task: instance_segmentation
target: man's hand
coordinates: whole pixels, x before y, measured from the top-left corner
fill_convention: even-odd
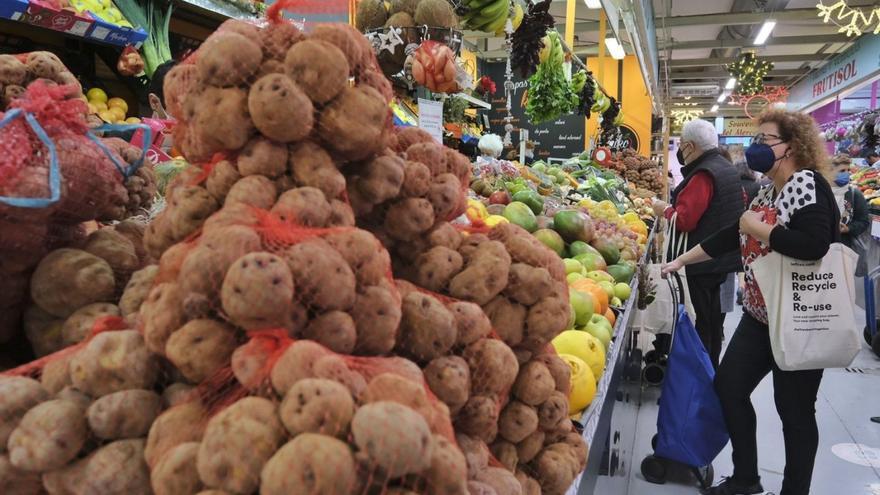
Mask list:
[[[661,200],[656,200],[652,203],[652,207],[656,217],[661,217],[664,213],[669,206],[669,204]]]
[[[840,232],[843,233],[849,233],[850,229],[849,228],[846,224],[842,223],[840,225]]]

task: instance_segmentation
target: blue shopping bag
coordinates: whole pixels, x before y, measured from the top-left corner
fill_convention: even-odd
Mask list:
[[[713,386],[714,372],[710,359],[683,305],[679,305],[678,315],[662,390],[657,424],[658,438],[655,455],[695,467],[708,466],[725,446],[729,439],[719,400]]]

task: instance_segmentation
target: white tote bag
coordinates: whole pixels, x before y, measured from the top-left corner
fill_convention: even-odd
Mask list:
[[[673,315],[677,314],[674,305],[678,302],[666,280],[662,279],[661,272],[662,265],[668,262],[667,254],[671,252],[672,260],[687,251],[687,233],[676,233],[676,226],[677,213],[675,214],[669,222],[664,237],[660,263],[651,263],[647,265],[648,277],[651,283],[656,289],[654,301],[643,310],[639,312],[636,318],[635,326],[653,334],[671,333],[674,326]],[[685,296],[684,304],[692,322],[696,320],[695,313],[689,295],[686,277],[681,277],[682,286]]]
[[[780,369],[788,371],[845,367],[850,365],[861,348],[860,331],[855,320],[855,281],[854,274],[858,255],[843,244],[836,243],[831,245],[825,257],[817,261],[802,261],[773,252],[753,262],[751,267],[763,296],[767,310],[771,343],[774,358]]]

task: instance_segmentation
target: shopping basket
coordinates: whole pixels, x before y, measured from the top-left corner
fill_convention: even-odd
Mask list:
[[[665,483],[670,461],[689,467],[703,490],[713,483],[714,473],[711,463],[724,447],[729,439],[718,397],[714,389],[714,368],[690,318],[679,301],[683,300],[684,294],[679,275],[675,274],[667,280],[678,287],[672,291],[678,299],[675,304],[674,325],[665,375],[662,386],[657,424],[657,434],[651,442],[655,452],[642,460],[641,471],[646,481],[659,484]]]

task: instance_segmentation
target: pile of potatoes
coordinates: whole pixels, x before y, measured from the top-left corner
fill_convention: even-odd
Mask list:
[[[144,225],[134,220],[126,220],[115,225],[98,229],[72,247],[54,250],[40,260],[29,280],[29,302],[24,309],[23,329],[37,356],[43,356],[83,341],[89,336],[96,319],[107,316],[124,316],[123,305],[119,301],[132,298],[130,286],[137,285],[139,271],[150,261],[142,246]]]
[[[75,77],[54,53],[46,51],[36,51],[19,55],[0,55],[0,111],[5,110],[12,101],[24,94],[25,90],[30,83],[40,80],[50,85],[73,85],[72,91],[68,94],[68,98],[79,98],[83,96],[81,85]]]
[[[149,212],[157,192],[157,179],[152,165],[146,157],[142,155],[142,150],[119,138],[104,138],[103,143],[116,153],[122,160],[121,166],[132,167],[142,159],[141,163],[133,175],[127,178],[123,184],[127,193],[127,200],[124,204],[114,205],[114,210],[103,220],[121,220]]]

